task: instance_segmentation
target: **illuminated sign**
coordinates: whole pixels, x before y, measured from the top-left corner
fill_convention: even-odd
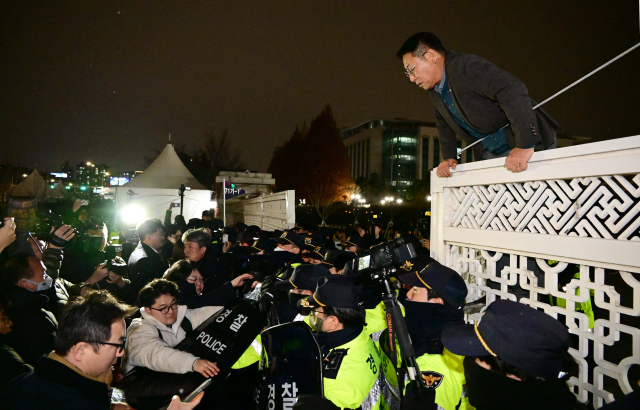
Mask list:
[[[110,185],[113,186],[121,186],[129,182],[131,178],[127,177],[112,177],[114,176],[110,177]]]
[[[52,176],[58,178],[68,178],[68,174],[66,173],[51,173]]]

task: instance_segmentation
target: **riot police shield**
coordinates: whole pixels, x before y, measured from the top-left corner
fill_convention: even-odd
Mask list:
[[[259,311],[257,301],[245,299],[232,308],[223,308],[200,325],[174,348],[180,350],[186,351],[198,357],[216,363],[221,371],[219,375],[213,378],[212,386],[219,384],[225,377],[229,368],[238,360],[259,334],[265,325],[265,315]],[[116,386],[124,392],[127,402],[138,410],[157,409],[168,405],[173,395],[178,395],[184,398],[205,380],[203,376],[195,372],[181,374],[158,372],[145,368],[138,367],[128,373]]]
[[[309,394],[323,397],[322,354],[316,339],[308,325],[302,322],[293,322],[272,327],[262,332],[261,336],[263,344],[260,366],[260,383],[256,391],[256,402],[259,410],[290,409],[301,394]]]

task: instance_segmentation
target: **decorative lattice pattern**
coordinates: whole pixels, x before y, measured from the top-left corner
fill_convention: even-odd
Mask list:
[[[564,180],[553,180],[479,186],[469,186],[450,189],[450,203],[453,214],[450,226],[467,228],[560,235],[640,241],[640,174],[579,178]]]
[[[596,408],[632,391],[632,383],[638,382],[629,370],[633,365],[640,366],[640,274],[607,270],[596,266],[576,265],[561,261],[552,261],[513,254],[509,255],[447,244],[445,250],[446,264],[463,275],[469,286],[468,303],[486,296],[487,305],[499,298],[515,300],[541,310],[566,324],[573,338],[571,353],[579,364],[579,375],[570,379],[569,384],[581,402],[591,400]],[[480,318],[482,309],[467,314],[468,322],[473,323]],[[534,190],[539,186],[531,186]]]

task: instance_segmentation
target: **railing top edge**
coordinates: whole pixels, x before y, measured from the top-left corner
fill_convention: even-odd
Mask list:
[[[567,147],[544,151],[535,152],[529,162],[532,163],[556,159],[567,158],[618,151],[622,151],[634,148],[640,148],[640,135],[633,136]],[[498,159],[487,160],[457,165],[456,172],[503,167],[504,163],[504,158],[496,158]]]
[[[534,153],[529,163],[529,167],[525,172],[513,173],[504,168],[505,158],[493,159],[458,165],[450,178],[437,178],[435,167],[431,174],[431,193],[442,192],[447,187],[547,180],[598,176],[640,172],[640,135],[607,141],[562,148]],[[609,161],[612,157],[617,161]]]

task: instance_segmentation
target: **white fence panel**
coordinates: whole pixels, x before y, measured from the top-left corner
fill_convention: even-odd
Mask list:
[[[596,409],[618,396],[631,392],[640,366],[640,136],[534,153],[526,172],[512,173],[504,168],[504,158],[459,165],[451,178],[438,178],[434,170],[431,176],[432,200],[431,256],[459,272],[469,284],[468,303],[486,296],[487,304],[499,299],[515,300],[544,311],[567,325],[574,341],[571,351],[580,368],[579,374],[570,379],[569,384],[580,401],[592,400]],[[467,315],[467,321],[472,323],[480,318],[481,311]]]
[[[263,229],[272,231],[289,229],[295,227],[295,191],[290,190],[251,199],[235,198],[226,202],[226,218],[225,225],[228,226],[242,221],[248,225],[256,225]]]

